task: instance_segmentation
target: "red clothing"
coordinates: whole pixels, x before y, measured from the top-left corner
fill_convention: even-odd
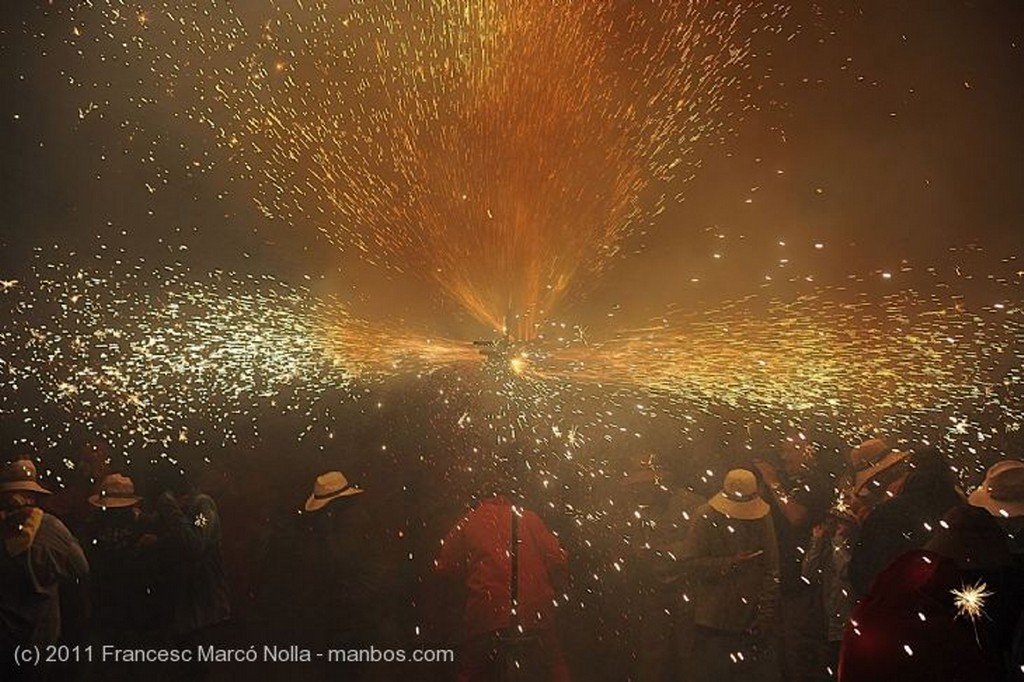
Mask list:
[[[903,682],[994,682],[1004,678],[999,669],[998,655],[993,653],[986,632],[986,617],[973,624],[970,618],[958,615],[951,590],[961,588],[965,583],[954,562],[936,553],[923,550],[911,550],[898,558],[875,579],[868,594],[855,608],[843,639],[838,677],[841,682],[875,682],[879,680],[899,680]]]
[[[464,617],[465,634],[467,638],[508,628],[512,625],[510,584],[511,574],[511,503],[501,495],[483,500],[455,526],[443,543],[436,565],[438,571],[462,578],[468,591]],[[567,555],[539,517],[531,511],[521,510],[519,526],[518,624],[527,630],[550,627],[554,611],[555,589],[563,586],[567,576]]]

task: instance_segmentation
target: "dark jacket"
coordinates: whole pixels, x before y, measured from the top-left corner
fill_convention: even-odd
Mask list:
[[[0,644],[10,647],[17,644],[42,646],[55,643],[61,634],[62,624],[61,604],[72,605],[84,611],[87,607],[85,584],[90,569],[79,544],[59,519],[36,508],[26,508],[9,513],[0,525],[4,532],[3,543],[0,547]],[[13,649],[7,647],[5,654]]]
[[[903,488],[897,496],[878,505],[864,521],[852,550],[849,573],[855,595],[865,594],[874,578],[894,559],[908,550],[924,546],[947,511],[964,501],[956,489],[944,460],[926,462],[908,476]]]
[[[841,654],[839,676],[840,682],[876,682],[880,680],[899,680],[903,682],[994,682],[1003,679],[999,650],[988,641],[986,630],[989,625],[984,616],[975,621],[959,615],[951,591],[962,587],[979,576],[966,577],[953,560],[934,552],[913,549],[892,562],[875,580],[868,595],[855,608],[844,638]],[[998,599],[1003,595],[995,594],[990,599]]]
[[[167,585],[164,596],[170,600],[168,604],[172,634],[179,637],[186,636],[226,620],[230,615],[230,607],[221,549],[221,522],[214,499],[201,493],[193,496],[181,507],[171,494],[166,493],[158,500],[158,511],[161,521],[161,552],[168,570]]]
[[[696,624],[717,630],[738,633],[767,627],[776,614],[779,591],[779,567],[776,536],[770,514],[759,520],[741,520],[729,518],[706,504],[697,509],[683,553],[683,563],[694,579],[693,597]],[[760,556],[737,563],[733,560],[740,553],[762,551]]]
[[[159,599],[164,586],[158,583],[158,559],[155,536],[146,534],[146,529],[135,508],[95,510],[87,531],[86,549],[92,573],[93,623],[103,637],[126,635],[134,636],[155,630],[161,625],[161,612]]]

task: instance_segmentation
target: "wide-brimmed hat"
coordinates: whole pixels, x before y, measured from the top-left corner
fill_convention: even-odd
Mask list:
[[[850,457],[850,463],[853,473],[853,490],[855,494],[875,477],[908,457],[909,453],[899,451],[891,447],[882,439],[874,438],[863,442],[851,450]]]
[[[38,482],[37,470],[31,459],[23,458],[0,465],[0,492],[32,492],[50,495],[50,491],[42,487]]]
[[[324,507],[334,499],[360,494],[363,490],[350,485],[346,477],[340,471],[331,471],[318,476],[315,482],[313,492],[305,502],[305,511],[315,511]]]
[[[132,479],[126,476],[118,474],[110,474],[103,478],[98,493],[91,495],[88,499],[89,504],[102,508],[114,508],[131,507],[141,502],[143,498],[135,494],[135,489]]]
[[[970,504],[985,509],[994,516],[1005,517],[1017,517],[1024,516],[1024,462],[1017,460],[1002,460],[994,465],[987,471],[985,479],[980,487],[971,493],[969,500]]]
[[[769,505],[759,496],[757,478],[751,471],[744,469],[735,469],[729,471],[726,475],[722,491],[709,500],[709,505],[714,509],[731,518],[742,520],[756,520],[765,517],[770,511]]]

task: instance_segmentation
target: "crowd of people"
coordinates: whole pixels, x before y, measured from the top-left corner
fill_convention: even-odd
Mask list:
[[[646,682],[670,680],[785,682],[900,680],[1000,681],[1024,680],[1024,461],[1005,459],[992,466],[979,486],[966,496],[946,457],[934,448],[895,448],[877,437],[851,448],[840,472],[827,472],[814,446],[800,435],[727,472],[710,498],[679,484],[651,459],[623,476],[630,518],[621,530],[632,548],[640,615],[630,679]],[[2,679],[153,679],[138,666],[19,666],[10,654],[16,647],[95,643],[132,647],[190,648],[224,641],[223,627],[233,619],[218,505],[186,475],[173,476],[147,499],[124,472],[88,469],[89,491],[69,484],[53,496],[28,456],[0,465],[0,643]],[[457,680],[570,680],[573,662],[563,649],[557,611],[571,589],[572,562],[559,538],[513,489],[510,471],[497,469],[476,495],[473,505],[439,542],[432,579],[461,613],[456,663],[450,670]],[[255,566],[249,598],[265,617],[259,631],[265,640],[323,649],[399,642],[401,557],[390,554],[370,515],[362,489],[337,470],[317,475],[303,504],[264,535],[264,554],[284,559]],[[194,661],[160,672],[164,678],[204,680],[210,668]]]
[[[671,633],[671,645],[653,635],[654,646],[640,647],[641,680],[728,680],[793,682],[903,680],[987,681],[1024,679],[1024,483],[1024,462],[1008,458],[990,468],[984,481],[968,497],[959,487],[949,461],[934,448],[898,450],[880,439],[870,439],[851,449],[838,477],[825,475],[812,445],[796,437],[785,442],[772,455],[727,472],[721,492],[704,502],[662,484],[661,504],[652,507],[651,525],[659,530],[645,543],[648,593],[654,597],[644,615],[662,634]]]

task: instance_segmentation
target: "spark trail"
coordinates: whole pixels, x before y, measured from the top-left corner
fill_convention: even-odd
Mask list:
[[[137,111],[123,111],[104,92],[95,97],[131,121],[152,110],[201,124],[203,150],[218,146],[222,155],[203,154],[196,167],[228,166],[267,217],[304,229],[313,226],[338,248],[432,284],[493,330],[503,330],[510,313],[517,316],[515,333],[524,339],[572,288],[604,270],[630,234],[643,229],[697,167],[699,145],[718,141],[745,106],[746,60],[752,33],[777,29],[786,7],[758,3],[663,0],[637,4],[605,0],[571,3],[450,0],[334,3],[278,0],[265,4],[154,2],[141,11],[134,4],[107,0],[72,10],[73,43],[87,47],[86,58],[128,65]]]
[[[140,444],[219,437],[230,439],[238,421],[250,419],[263,407],[306,414],[324,396],[344,400],[352,395],[354,379],[369,382],[400,372],[424,374],[475,356],[464,344],[431,339],[398,326],[370,325],[350,315],[339,299],[313,297],[309,291],[290,287],[270,277],[214,272],[198,281],[180,264],[155,268],[139,263],[103,271],[80,269],[65,263],[38,265],[32,281],[7,281],[0,296],[6,326],[0,337],[0,413],[21,416],[35,434],[50,432],[51,440],[75,422],[127,449]],[[67,417],[55,421],[47,410],[54,408]]]
[[[875,301],[866,297],[845,303],[839,293],[825,290],[786,301],[749,299],[698,312],[670,314],[642,328],[621,331],[608,341],[567,347],[530,371],[553,380],[601,383],[612,387],[627,386],[665,396],[681,404],[709,411],[725,408],[776,419],[784,415],[845,423],[854,433],[866,425],[944,422],[949,431],[965,430],[984,412],[1008,430],[1016,430],[1024,417],[1020,396],[1024,381],[1024,311],[1017,305],[998,304],[973,310],[947,303],[948,297],[927,296],[910,290]],[[1019,291],[1010,291],[1013,300],[1020,301]]]

